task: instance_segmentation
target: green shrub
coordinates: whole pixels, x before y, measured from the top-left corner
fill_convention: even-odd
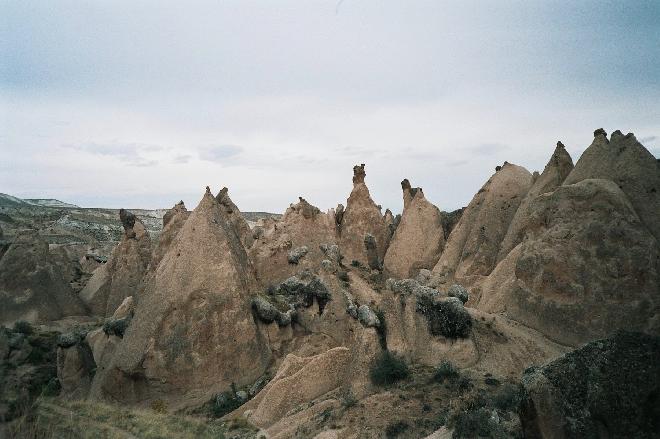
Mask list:
[[[409,424],[404,421],[397,421],[397,422],[390,424],[386,427],[385,434],[388,439],[397,437],[404,432],[410,427]]]
[[[491,437],[491,434],[493,427],[491,420],[491,412],[487,409],[482,407],[474,409],[462,411],[460,412],[453,418],[451,423],[454,429],[453,438]]]
[[[221,417],[233,411],[242,405],[246,401],[242,401],[237,398],[235,386],[232,382],[232,390],[223,392],[217,395],[211,400],[210,413],[212,417],[217,418]]]
[[[439,366],[436,369],[433,377],[435,381],[439,383],[443,383],[447,379],[452,380],[458,377],[459,373],[456,367],[450,362],[445,360],[441,362]]]
[[[21,333],[25,335],[30,335],[34,332],[34,328],[33,327],[29,322],[21,320],[14,322],[13,332]]]
[[[373,364],[370,373],[370,377],[373,384],[382,386],[385,385],[389,385],[408,377],[410,373],[406,364],[402,359],[388,351],[383,351],[378,357]]]

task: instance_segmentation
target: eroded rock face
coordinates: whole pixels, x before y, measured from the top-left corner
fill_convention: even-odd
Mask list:
[[[253,237],[249,226],[238,208],[229,197],[227,187],[223,187],[217,195],[216,198],[219,203],[226,212],[228,220],[231,222],[232,226],[237,232],[242,242],[246,249],[250,248],[253,242]]]
[[[163,229],[159,236],[158,244],[154,250],[150,261],[149,270],[151,272],[155,271],[163,257],[168,251],[181,228],[190,215],[190,213],[186,208],[182,200],[180,201],[163,216]]]
[[[249,251],[250,257],[254,264],[257,272],[257,279],[263,288],[279,283],[299,272],[305,270],[318,271],[321,263],[326,257],[321,247],[333,246],[337,241],[337,234],[333,214],[323,213],[301,197],[299,202],[290,206],[280,221],[273,221],[265,224],[264,229]]]
[[[521,419],[526,438],[536,439],[547,438],[567,439],[572,438],[655,438],[660,430],[660,338],[633,332],[619,332],[611,338],[594,341],[544,366],[527,370],[522,379],[524,390]]]
[[[576,184],[560,186],[555,191],[538,196],[528,205],[529,215],[522,226],[526,231],[525,238],[499,265],[483,286],[483,292],[478,307],[488,312],[505,312],[512,318],[540,331],[558,342],[575,346],[583,342],[608,335],[618,328],[625,328],[660,333],[660,296],[658,243],[641,221],[625,194],[616,184],[608,180],[584,180]]]
[[[151,241],[148,232],[140,220],[130,212],[123,209],[120,212],[120,218],[125,231],[120,242],[113,250],[108,262],[97,269],[79,295],[95,315],[110,316],[126,297],[132,296],[138,301],[143,285],[143,281],[152,257]]]
[[[506,162],[503,167],[492,176],[473,198],[449,237],[441,256],[433,270],[435,282],[439,284],[451,284],[453,280],[469,286],[480,276],[487,276],[495,267],[501,243],[519,206],[532,184],[532,176],[526,169]]]
[[[389,243],[389,228],[385,218],[380,209],[371,198],[367,187],[364,181],[365,175],[364,164],[354,167],[353,189],[347,201],[347,206],[342,218],[341,227],[340,246],[347,262],[357,261],[364,266],[369,266],[369,261],[367,250],[364,245],[365,236],[368,234],[374,237],[376,244],[378,257],[382,262]]]
[[[425,199],[421,188],[416,188],[414,195],[409,183],[405,185],[408,180],[404,180],[403,184],[404,210],[400,221],[392,238],[384,258],[384,268],[387,274],[400,278],[408,278],[413,276],[421,269],[432,269],[437,262],[444,247],[444,234],[441,213],[438,208]]]
[[[79,316],[88,314],[87,308],[73,292],[64,278],[61,270],[50,256],[48,244],[42,240],[36,231],[27,230],[20,233],[0,261],[0,324],[9,325],[18,320],[24,320],[30,322],[42,322],[60,319],[65,316]]]
[[[108,364],[101,365],[93,383],[92,396],[127,401],[154,398],[177,398],[180,404],[208,399],[212,395],[228,388],[232,382],[241,385],[253,382],[262,375],[270,359],[270,352],[258,332],[250,310],[251,291],[256,289],[253,269],[240,239],[238,230],[233,227],[225,209],[208,189],[200,203],[183,225],[176,239],[145,286],[144,296],[138,301],[133,319]]]
[[[514,216],[508,231],[502,243],[498,257],[498,261],[502,260],[516,245],[522,241],[524,233],[523,224],[530,215],[529,206],[536,196],[541,194],[553,191],[563,183],[566,178],[573,169],[573,163],[570,156],[561,142],[558,142],[556,147],[549,161],[546,165],[542,174],[536,178],[534,182],[524,198]]]
[[[609,141],[602,129],[596,131],[594,141],[585,151],[577,162],[573,171],[569,174],[564,183],[568,185],[587,179],[596,179],[600,178],[612,180],[626,194],[643,223],[651,232],[655,236],[656,240],[660,240],[660,180],[660,164],[656,159],[644,146],[640,144],[632,133],[624,135],[618,130],[613,133]]]

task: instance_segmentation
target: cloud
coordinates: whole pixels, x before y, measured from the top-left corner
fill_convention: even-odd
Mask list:
[[[483,143],[466,148],[470,153],[489,156],[498,154],[504,151],[509,149],[509,146],[503,144],[497,143]]]
[[[192,156],[188,154],[180,154],[173,157],[172,162],[174,164],[186,164],[191,160]]]
[[[88,154],[113,157],[130,166],[143,167],[148,167],[157,165],[158,161],[152,158],[144,157],[143,153],[151,153],[161,151],[165,148],[157,145],[149,145],[134,143],[103,143],[88,142],[77,144],[68,144],[60,145],[64,148],[70,149]]]
[[[658,136],[652,135],[653,136],[648,136],[640,138],[639,141],[640,143],[644,145],[649,144],[657,140],[658,138]]]
[[[203,160],[225,164],[232,162],[238,156],[243,152],[244,148],[234,145],[220,145],[211,147],[203,148],[199,151],[199,158]]]

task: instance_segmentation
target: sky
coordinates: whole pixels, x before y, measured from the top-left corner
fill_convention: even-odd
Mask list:
[[[167,208],[182,198],[190,209],[196,206],[208,184],[215,193],[225,185],[240,210],[282,212],[300,195],[323,210],[347,202],[354,164],[366,163],[366,181],[375,202],[398,213],[402,208],[400,181],[406,177],[443,211],[463,207],[504,160],[541,171],[560,139],[575,160],[592,141],[595,128],[632,132],[656,157],[660,157],[660,1],[391,1],[387,0],[211,1],[62,1],[0,0],[0,192],[24,198],[53,198],[87,207]]]

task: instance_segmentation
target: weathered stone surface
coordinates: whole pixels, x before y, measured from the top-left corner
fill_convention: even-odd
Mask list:
[[[380,209],[371,198],[369,191],[364,181],[365,174],[364,165],[354,167],[353,188],[348,200],[341,224],[340,246],[346,261],[350,263],[355,260],[365,266],[369,265],[367,251],[364,245],[364,239],[367,234],[372,235],[376,241],[378,259],[382,260],[387,249],[390,234],[388,225]]]
[[[74,399],[81,399],[87,397],[96,368],[92,352],[88,344],[83,339],[76,344],[66,348],[59,346],[57,352],[57,373],[58,379],[61,385],[61,395]]]
[[[151,261],[152,253],[151,241],[148,232],[140,220],[131,213],[122,209],[119,214],[125,229],[125,233],[120,242],[113,250],[110,258],[107,263],[98,268],[80,293],[80,296],[95,315],[110,316],[126,297],[132,296],[138,301],[148,267]]]
[[[477,277],[486,276],[492,271],[496,264],[501,242],[507,232],[512,219],[522,200],[532,184],[532,176],[526,169],[506,162],[502,169],[492,176],[473,198],[449,237],[441,256],[433,270],[434,280],[437,284],[451,284],[454,280],[469,287]]]
[[[573,169],[573,163],[570,156],[561,142],[558,142],[556,147],[549,161],[546,165],[543,172],[534,182],[521,203],[513,218],[499,250],[498,262],[502,260],[517,244],[521,242],[525,231],[523,225],[530,214],[529,207],[534,198],[541,194],[553,191],[563,183],[566,178]]]
[[[163,218],[163,229],[159,236],[158,243],[154,250],[149,263],[149,271],[151,272],[155,271],[163,257],[168,251],[181,228],[190,215],[190,213],[186,208],[182,200],[166,212]]]
[[[52,260],[47,243],[41,239],[37,232],[28,230],[20,233],[13,242],[0,262],[0,324],[8,325],[18,320],[24,320],[30,322],[42,322],[59,319],[65,316],[76,316],[85,315],[88,311],[85,306],[73,292],[68,284],[64,279],[61,270]]]
[[[609,438],[656,438],[660,429],[660,338],[640,333],[622,331],[607,339],[594,341],[544,366],[527,370],[522,379],[524,390],[521,418],[526,438],[586,439]]]
[[[660,179],[660,163],[644,146],[640,144],[632,133],[624,135],[618,130],[611,134],[609,142],[603,133],[596,133],[593,143],[586,149],[565,181],[565,185],[573,184],[586,179],[608,179],[613,181],[627,196],[642,222],[658,241],[660,241]]]
[[[238,234],[245,248],[248,249],[252,246],[253,240],[252,233],[248,224],[237,207],[230,198],[228,194],[228,187],[223,187],[217,195],[216,198],[220,205],[225,211],[227,220],[231,223],[232,227]]]
[[[179,398],[182,405],[193,400],[207,400],[214,394],[227,389],[232,382],[241,385],[254,382],[264,371],[270,359],[270,351],[258,333],[250,309],[250,293],[256,286],[253,270],[237,231],[233,226],[224,208],[208,190],[179,232],[178,237],[165,255],[145,288],[144,295],[137,303],[134,317],[110,361],[100,367],[93,382],[92,397],[107,397],[126,401],[150,398]]]
[[[400,278],[408,278],[414,276],[416,271],[423,269],[430,269],[434,267],[439,258],[445,243],[441,213],[438,208],[425,199],[421,188],[416,188],[414,195],[409,183],[404,186],[405,179],[402,183],[404,195],[404,209],[400,221],[392,238],[384,258],[384,268],[387,274]]]
[[[623,328],[660,333],[659,258],[658,243],[641,221],[627,197],[617,185],[609,180],[584,180],[576,184],[559,186],[555,191],[538,196],[529,205],[529,215],[523,226],[526,238],[499,265],[483,285],[478,307],[488,312],[505,312],[512,318],[545,334],[552,339],[572,346],[610,334],[618,328]]]

